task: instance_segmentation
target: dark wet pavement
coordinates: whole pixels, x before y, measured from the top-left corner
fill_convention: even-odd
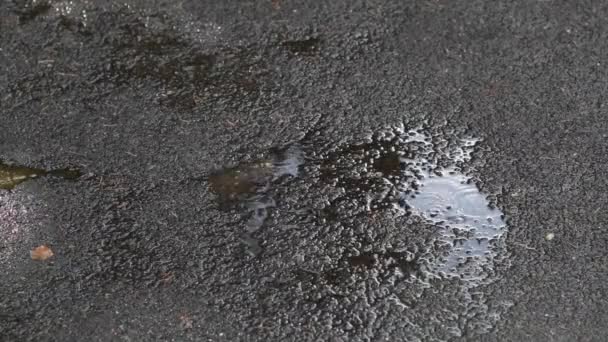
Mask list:
[[[608,8],[601,3],[448,1],[175,1],[49,1],[15,0],[0,3],[0,188],[0,214],[0,340],[73,341],[202,341],[444,341],[603,341],[608,327],[606,230],[608,126],[603,102],[607,86]],[[41,245],[53,251],[48,260],[34,259],[32,252]]]

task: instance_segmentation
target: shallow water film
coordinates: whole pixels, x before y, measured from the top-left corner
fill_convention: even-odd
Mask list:
[[[246,245],[248,254],[256,256],[263,251],[253,234],[262,227],[269,214],[269,210],[277,205],[269,192],[270,188],[274,182],[284,177],[297,177],[299,173],[299,168],[303,161],[302,152],[298,146],[290,146],[273,152],[268,159],[246,163],[233,167],[222,169],[211,174],[208,179],[211,190],[217,195],[220,207],[224,209],[237,209],[241,211],[245,222],[243,234],[241,240]]]
[[[265,250],[280,248],[282,237],[300,236],[297,248],[291,247],[287,254],[303,260],[293,272],[301,287],[312,296],[327,296],[321,293],[336,293],[343,297],[328,299],[336,309],[336,317],[350,329],[363,329],[365,323],[340,311],[353,307],[367,308],[378,305],[388,305],[409,327],[412,341],[430,332],[446,339],[462,335],[464,328],[484,332],[491,328],[499,317],[502,308],[488,307],[478,287],[491,283],[497,276],[496,264],[504,261],[506,254],[503,236],[507,228],[503,213],[475,185],[476,172],[471,162],[481,141],[464,130],[440,125],[402,123],[373,132],[356,139],[333,145],[322,133],[279,152],[270,153],[267,159],[221,170],[208,178],[219,204],[232,203],[231,209],[241,212],[242,241],[248,253],[264,260],[273,256],[265,254]],[[441,315],[406,309],[440,300],[445,295],[452,299]],[[366,289],[366,296],[358,296],[358,289]],[[309,256],[318,253],[322,256],[317,260]]]
[[[2,163],[0,159],[0,189],[10,190],[19,184],[31,179],[43,176],[52,176],[70,180],[76,179],[80,177],[80,172],[75,169],[61,169],[46,171],[48,170],[41,169]]]

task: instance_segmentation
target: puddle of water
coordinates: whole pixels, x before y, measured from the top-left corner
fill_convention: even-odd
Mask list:
[[[443,263],[437,265],[436,270],[449,277],[456,277],[468,281],[476,280],[480,277],[478,268],[490,263],[493,257],[492,242],[501,237],[506,227],[502,213],[497,209],[491,208],[486,198],[468,178],[459,172],[452,171],[440,176],[429,174],[422,180],[418,191],[405,200],[415,214],[423,216],[435,225],[442,227],[441,238],[452,245]]]
[[[220,207],[224,209],[237,208],[244,211],[243,217],[246,221],[241,241],[247,246],[247,252],[254,256],[260,255],[262,249],[258,242],[252,235],[262,227],[269,215],[269,211],[277,205],[269,192],[273,183],[283,177],[297,177],[299,173],[299,168],[304,161],[302,149],[293,145],[285,149],[274,151],[269,159],[244,164],[234,167],[221,170],[210,175],[208,179],[211,189],[218,197]]]
[[[432,331],[438,336],[454,337],[463,335],[462,328],[482,332],[492,327],[499,318],[502,309],[488,306],[477,287],[492,281],[496,278],[494,268],[504,251],[501,239],[507,228],[501,212],[491,207],[485,195],[480,192],[470,177],[470,160],[478,140],[465,136],[465,132],[452,130],[443,126],[411,128],[404,125],[385,129],[347,146],[329,147],[329,152],[304,139],[302,145],[306,152],[305,180],[289,184],[302,190],[289,194],[290,199],[299,198],[302,205],[289,215],[273,216],[274,220],[299,226],[305,219],[315,238],[304,239],[294,250],[307,258],[296,261],[299,266],[293,274],[303,285],[299,287],[309,295],[321,298],[327,293],[338,294],[324,310],[333,313],[343,322],[356,323],[358,318],[343,314],[354,306],[371,307],[370,312],[376,313],[370,303],[384,303],[388,293],[392,299],[391,309],[413,307],[395,314],[395,319],[418,321],[410,328],[421,337]],[[297,145],[286,150],[273,152],[268,159],[222,170],[209,178],[210,186],[221,202],[222,197],[237,203],[231,208],[242,211],[242,241],[248,253],[255,256],[264,251],[255,236],[276,206],[282,207],[274,193],[291,190],[284,188],[275,188],[276,180],[284,176],[298,177],[304,160],[303,154]],[[415,309],[441,300],[446,295],[451,297],[442,312]],[[365,289],[365,295],[355,292],[358,288]]]
[[[502,213],[497,209],[492,209],[486,197],[464,173],[478,139],[468,137],[464,138],[455,132],[419,127],[413,129],[400,125],[383,130],[364,139],[361,143],[348,146],[326,155],[321,162],[321,180],[342,190],[324,210],[328,218],[341,223],[354,215],[366,216],[388,210],[399,216],[420,216],[438,229],[436,239],[442,247],[435,259],[424,266],[424,271],[433,277],[460,279],[475,287],[487,276],[487,269],[492,267],[496,253],[494,244],[502,235],[506,228]]]
[[[333,304],[318,312],[319,316],[329,311],[341,318],[339,324],[358,324],[360,317],[348,316],[352,307],[369,307],[372,313],[379,297],[388,308],[379,312],[394,312],[394,320],[412,322],[406,329],[420,340],[448,340],[468,332],[484,333],[499,320],[504,308],[491,305],[478,287],[493,282],[505,252],[503,238],[507,228],[500,209],[493,209],[485,195],[479,191],[470,175],[473,171],[471,159],[478,140],[468,135],[465,128],[451,128],[447,124],[414,126],[404,124],[381,129],[342,146],[327,144],[321,134],[304,141],[307,151],[306,193],[298,193],[304,206],[314,208],[303,212],[307,220],[312,215],[310,226],[316,233],[312,255],[322,249],[323,260],[300,262],[303,272],[296,275],[310,295],[323,298],[325,292],[345,296],[326,299]],[[435,308],[437,302],[442,303],[441,310],[425,310],[424,307]],[[354,295],[355,289],[364,289],[360,294]],[[387,294],[393,301],[388,305]]]
[[[487,277],[483,268],[491,267],[496,254],[493,243],[502,236],[506,228],[502,213],[498,209],[492,208],[485,195],[480,192],[471,179],[460,171],[470,161],[472,152],[479,140],[474,138],[458,138],[450,145],[433,138],[431,134],[419,128],[408,131],[406,142],[419,143],[416,155],[402,161],[411,167],[417,179],[413,190],[401,191],[399,204],[413,214],[421,216],[436,226],[441,227],[440,240],[449,246],[447,254],[431,265],[430,271],[449,278],[458,278],[475,287],[479,282]]]
[[[31,179],[44,176],[53,176],[71,180],[76,179],[80,177],[80,171],[73,169],[61,169],[46,171],[48,170],[5,164],[0,161],[0,189],[10,190],[19,184]]]

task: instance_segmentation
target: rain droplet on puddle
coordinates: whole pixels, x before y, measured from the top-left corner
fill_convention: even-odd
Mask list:
[[[407,200],[414,213],[424,217],[434,224],[442,227],[440,239],[450,242],[453,246],[446,256],[443,264],[437,266],[437,270],[449,276],[455,276],[465,280],[473,280],[479,276],[480,269],[483,265],[491,262],[492,254],[491,241],[500,238],[506,226],[502,218],[502,213],[497,209],[491,209],[485,196],[478,190],[476,186],[467,182],[468,178],[461,174],[457,173],[440,176],[428,175],[421,181],[420,193],[415,197]]]

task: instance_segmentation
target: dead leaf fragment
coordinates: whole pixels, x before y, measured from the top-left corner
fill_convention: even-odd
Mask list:
[[[34,260],[40,261],[44,261],[52,257],[54,254],[50,248],[45,245],[42,245],[37,247],[30,252],[31,258]]]

